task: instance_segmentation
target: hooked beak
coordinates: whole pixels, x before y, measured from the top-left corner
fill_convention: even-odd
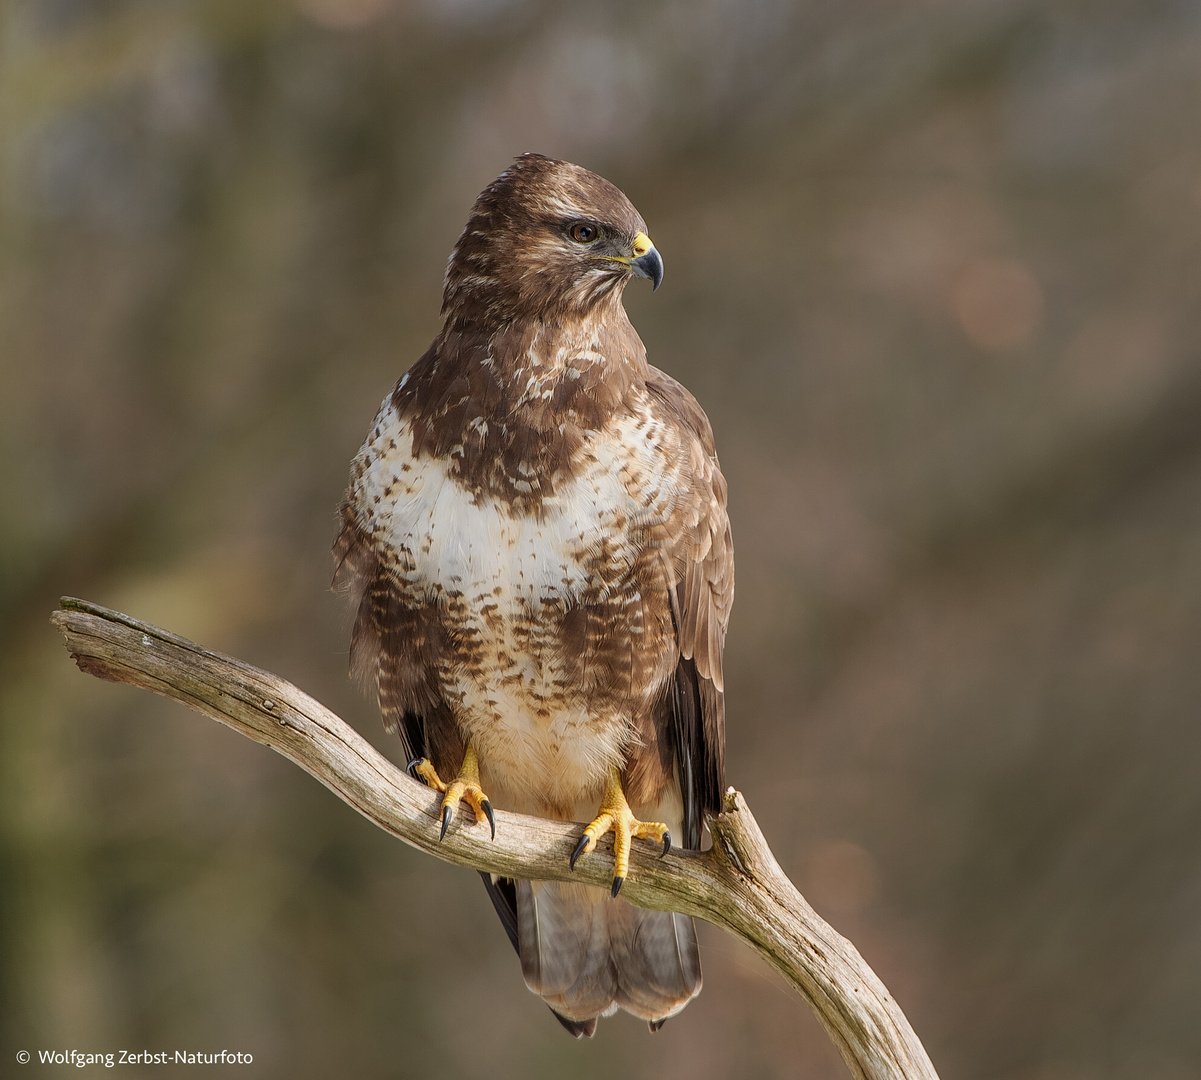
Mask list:
[[[635,236],[633,246],[634,256],[630,264],[633,270],[637,275],[648,279],[652,282],[653,290],[657,290],[663,280],[664,268],[662,258],[647,235],[640,231]]]

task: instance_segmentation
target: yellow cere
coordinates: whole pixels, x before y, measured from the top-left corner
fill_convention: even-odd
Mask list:
[[[649,237],[643,232],[639,231],[634,237],[633,246],[635,257],[640,257],[647,253],[654,246]]]

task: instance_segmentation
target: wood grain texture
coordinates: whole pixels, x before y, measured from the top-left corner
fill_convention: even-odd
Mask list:
[[[582,882],[607,888],[611,879],[611,845],[604,843],[569,870],[568,860],[582,826],[498,811],[495,842],[463,815],[439,842],[438,796],[394,766],[334,713],[284,679],[124,614],[66,596],[52,618],[80,670],[101,678],[142,687],[183,703],[286,756],[378,826],[407,843],[445,861],[509,877]],[[741,794],[731,788],[725,793],[723,812],[708,821],[715,842],[709,852],[674,851],[661,861],[650,844],[635,843],[623,897],[644,908],[677,911],[707,920],[751,945],[801,993],[841,1052],[853,1076],[865,1080],[938,1080],[933,1065],[898,1005],[852,945],[815,914],[778,865]]]

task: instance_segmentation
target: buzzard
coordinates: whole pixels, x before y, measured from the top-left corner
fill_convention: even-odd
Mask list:
[[[723,787],[724,719],[722,656],[733,588],[733,565],[725,486],[707,417],[688,390],[651,365],[621,301],[632,275],[660,284],[664,265],[634,207],[616,186],[576,165],[526,153],[480,194],[448,262],[440,334],[384,400],[352,468],[334,556],[357,606],[351,649],[352,668],[374,688],[385,723],[399,734],[413,773],[440,792],[443,835],[462,801],[496,833],[492,806],[561,820],[589,821],[570,864],[612,831],[615,856],[613,890],[483,876],[486,889],[520,958],[524,979],[575,1037],[594,1034],[597,1018],[622,1008],[658,1027],[701,990],[699,951],[691,918],[639,909],[618,898],[633,837],[699,848],[705,812],[717,812]]]

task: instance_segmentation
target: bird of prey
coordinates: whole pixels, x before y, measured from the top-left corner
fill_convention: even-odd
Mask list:
[[[724,750],[723,649],[733,590],[733,560],[726,496],[709,422],[690,392],[651,365],[622,304],[623,289],[634,275],[660,285],[664,265],[634,207],[616,186],[576,165],[526,153],[480,194],[448,262],[440,334],[384,400],[352,468],[334,557],[358,607],[351,647],[352,668],[374,689],[385,723],[400,735],[413,773],[440,792],[443,834],[464,801],[479,825],[494,824],[493,807],[564,820],[589,822],[570,864],[612,831],[615,860],[612,894],[590,886],[481,876],[520,959],[525,980],[576,1038],[595,1032],[597,1018],[622,1008],[658,1027],[701,990],[696,934],[690,917],[638,909],[616,896],[627,873],[632,838],[699,848],[705,813],[720,809]]]

